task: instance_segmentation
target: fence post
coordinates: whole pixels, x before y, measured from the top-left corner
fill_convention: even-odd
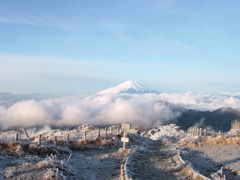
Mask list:
[[[87,137],[87,131],[85,131],[84,134],[84,138],[86,141]]]
[[[41,133],[38,137],[38,145],[41,145]]]
[[[105,131],[106,140],[108,137],[107,131],[108,129],[106,126]]]
[[[200,128],[199,133],[200,136],[202,136],[202,128]]]
[[[208,130],[204,129],[204,136],[207,136],[207,131]]]
[[[98,135],[97,139],[101,138],[100,137],[100,127],[98,130]]]
[[[67,142],[71,141],[70,140],[70,136],[68,132],[67,137]]]
[[[27,132],[23,127],[22,129],[23,131],[29,141],[31,141],[31,140]]]
[[[126,147],[126,142],[124,140],[123,144],[123,148],[125,151]],[[123,137],[126,138],[126,134],[127,134],[125,131]]]
[[[18,133],[16,133],[15,136],[15,141],[18,141]]]
[[[192,127],[190,127],[189,131],[190,129],[190,135],[194,135],[192,133]]]
[[[54,136],[54,145],[57,146],[57,138],[58,137]]]

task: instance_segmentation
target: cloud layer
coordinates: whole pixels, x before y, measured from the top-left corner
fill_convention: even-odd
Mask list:
[[[140,128],[146,128],[153,127],[157,125],[166,124],[174,121],[180,115],[184,108],[190,109],[207,110],[213,110],[223,107],[240,108],[240,100],[239,96],[223,95],[199,94],[189,93],[178,94],[180,93],[171,94],[167,93],[157,94],[131,95],[130,94],[114,95],[95,95],[83,96],[65,97],[54,99],[48,99],[39,101],[33,100],[29,100],[17,102],[9,107],[0,106],[0,125],[1,129],[20,127],[26,127],[50,125],[59,126],[77,126],[82,124],[105,125],[126,123],[130,123]]]

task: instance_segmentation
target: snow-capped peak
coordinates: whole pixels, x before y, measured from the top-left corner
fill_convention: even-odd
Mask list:
[[[124,93],[137,94],[154,93],[159,93],[156,91],[151,90],[147,88],[146,88],[143,86],[139,84],[135,81],[131,80],[128,80],[114,87],[109,88],[105,90],[99,92],[96,94],[119,94]]]

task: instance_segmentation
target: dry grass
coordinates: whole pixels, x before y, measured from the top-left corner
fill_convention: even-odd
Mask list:
[[[189,139],[185,138],[183,139],[179,142],[179,146],[184,146],[192,148],[197,147],[207,146],[214,145],[227,145],[236,144],[240,145],[240,138],[238,137],[225,138],[223,137],[213,137],[207,136],[209,137],[200,137]]]
[[[93,142],[95,145],[101,146],[110,147],[111,147],[115,146],[115,142],[111,139],[99,138],[97,139]]]
[[[43,168],[50,167],[50,163],[47,161],[41,161],[39,162],[35,165],[39,168]]]
[[[99,138],[98,139],[92,140],[82,139],[78,141],[73,141],[67,142],[61,141],[63,142],[58,142],[58,145],[67,147],[72,150],[79,151],[81,151],[93,149],[99,149],[103,147],[105,147],[110,148],[115,146],[116,144],[116,143],[113,139]]]
[[[22,148],[20,144],[16,142],[14,142],[2,143],[1,141],[0,145],[0,149],[6,151],[7,153],[20,154],[22,153]]]
[[[89,144],[89,141],[84,139],[82,139],[77,142],[77,143],[81,145],[84,145]]]
[[[57,153],[56,149],[52,148],[53,147],[38,146],[34,144],[32,144],[24,146],[23,150],[26,152],[27,152],[31,154],[40,155],[44,155],[57,154]]]
[[[55,147],[51,146],[38,145],[34,144],[27,144],[25,143],[23,144],[19,142],[0,142],[0,150],[4,151],[8,153],[17,154],[21,155],[19,154],[27,153],[37,155],[42,155],[61,154],[65,154],[70,152],[64,152],[66,151],[62,148]],[[111,139],[101,138],[97,138],[99,139],[91,140],[86,140],[82,139],[78,141],[72,141],[68,142],[64,141],[60,141],[58,142],[58,146],[67,147],[71,150],[82,151],[86,150],[95,149],[110,148],[116,146],[116,144],[115,140]]]
[[[208,137],[206,138],[205,138],[204,142],[206,143],[204,144],[211,145],[225,145],[236,144],[240,144],[240,138],[236,137],[227,138],[219,137],[211,138],[213,137]]]
[[[28,153],[36,155],[44,155],[57,154],[57,150],[53,148],[49,147],[42,146],[38,146],[34,144],[21,144],[17,142],[10,142],[6,143],[0,143],[0,150],[2,150],[8,153],[17,154],[21,154],[25,152]]]

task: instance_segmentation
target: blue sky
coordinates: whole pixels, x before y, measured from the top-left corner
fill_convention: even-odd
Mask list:
[[[184,92],[188,91],[199,92],[239,92],[240,86],[240,49],[240,11],[240,1],[204,0],[153,0],[149,1],[139,0],[93,0],[89,1],[77,0],[43,0],[39,1],[25,0],[0,0],[0,91],[21,92],[32,92],[66,94],[87,94],[96,92],[130,79],[134,80],[150,88],[163,92]]]

